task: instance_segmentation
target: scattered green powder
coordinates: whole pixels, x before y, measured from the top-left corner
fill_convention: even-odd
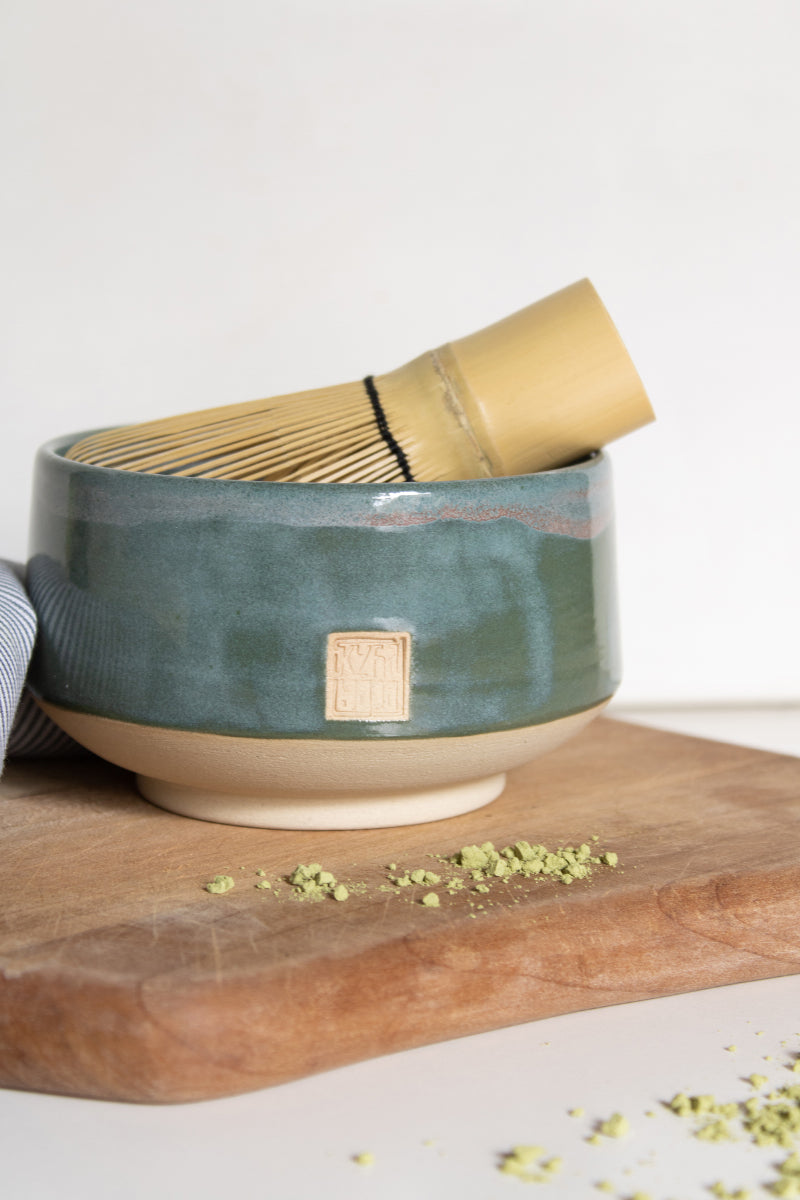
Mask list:
[[[569,1110],[569,1115],[575,1118],[579,1118],[583,1116],[585,1110],[581,1107],[576,1107]]]
[[[737,1118],[753,1143],[761,1147],[779,1146],[788,1149],[794,1149],[800,1139],[800,1085],[793,1085],[773,1090],[766,1103],[759,1097],[753,1096],[742,1102],[717,1103],[712,1095],[688,1096],[684,1093],[678,1093],[669,1104],[672,1111],[683,1117],[703,1117],[713,1115],[724,1119],[705,1123],[694,1134],[699,1138],[712,1142],[727,1141],[732,1137],[727,1122]],[[767,1186],[772,1195],[800,1199],[800,1152],[796,1148],[778,1167],[779,1179]],[[721,1181],[714,1184],[710,1190],[720,1200],[747,1200],[749,1193],[744,1187],[730,1192]],[[760,1089],[768,1082],[765,1076],[755,1074],[750,1076],[748,1082],[755,1088]]]
[[[597,1190],[602,1192],[607,1193],[613,1192],[614,1188],[612,1183],[608,1180],[604,1180],[598,1182],[595,1186]]]
[[[800,1153],[794,1151],[779,1167],[779,1172],[784,1176],[790,1176],[796,1178],[800,1178]]]
[[[533,1169],[537,1164],[543,1169],[549,1169],[544,1163],[538,1164],[545,1152],[542,1147],[534,1145],[518,1145],[502,1156],[502,1160],[498,1168],[501,1173],[514,1176],[526,1182],[542,1182],[548,1177]]]
[[[733,1045],[728,1046],[725,1048],[728,1052],[732,1053],[736,1053],[738,1048],[735,1044],[731,1044]]]
[[[300,899],[318,901],[330,896],[339,901],[346,900],[350,894],[348,888],[338,883],[333,873],[324,869],[319,863],[298,864],[288,878],[296,896]]]
[[[728,1124],[723,1120],[717,1120],[709,1123],[698,1129],[695,1135],[698,1139],[711,1142],[722,1142],[732,1140],[732,1136]]]
[[[800,1085],[778,1089],[776,1094],[778,1098],[777,1102],[760,1105],[756,1098],[746,1101],[743,1106],[745,1112],[744,1125],[754,1141],[760,1146],[777,1145],[787,1148],[792,1148],[800,1134]]]
[[[229,875],[220,875],[215,875],[213,879],[205,884],[205,890],[212,894],[223,894],[231,890],[234,886],[234,879]]]
[[[593,866],[604,865],[616,867],[619,856],[609,851],[601,855],[593,855],[589,844],[584,842],[577,847],[569,845],[553,851],[541,844],[520,840],[499,850],[491,842],[465,846],[447,861],[469,871],[474,880],[485,885],[485,881],[509,880],[515,877],[529,878],[542,875],[570,885],[576,880],[590,877]]]
[[[800,1197],[800,1181],[794,1178],[788,1177],[780,1179],[772,1184],[770,1189],[774,1195],[781,1197],[794,1198]]]
[[[471,846],[466,846],[452,859],[459,865],[467,869],[474,869],[480,872],[488,865],[489,860],[486,851],[475,845]]]
[[[433,872],[426,871],[423,869],[417,869],[410,873],[412,883],[417,884],[434,885],[440,883],[441,879],[439,875]]]
[[[599,1132],[606,1137],[615,1138],[620,1138],[624,1136],[629,1132],[630,1128],[628,1120],[621,1113],[614,1113],[611,1117],[601,1123],[599,1127]]]
[[[415,885],[435,886],[441,883],[441,876],[434,872],[426,870],[422,868],[418,868],[397,876],[390,876],[393,883],[399,887],[407,887]]]
[[[372,1152],[366,1151],[353,1156],[353,1162],[360,1166],[369,1166],[375,1163],[375,1156]]]
[[[737,1116],[740,1107],[735,1103],[718,1104],[712,1094],[704,1094],[688,1096],[684,1093],[677,1093],[668,1106],[678,1115],[683,1117],[700,1116],[716,1116],[729,1120]]]
[[[595,867],[617,867],[618,855],[610,850],[595,855],[589,842],[550,849],[542,844],[519,840],[498,850],[491,842],[463,847],[449,858],[435,853],[427,856],[456,869],[444,877],[436,872],[418,866],[399,873],[396,862],[388,863],[388,884],[379,884],[377,890],[383,893],[411,889],[406,898],[412,902],[414,887],[441,888],[439,893],[428,891],[419,902],[426,907],[439,907],[443,896],[455,897],[464,890],[486,896],[497,886],[519,888],[523,880],[534,879],[556,881],[567,885],[590,878]],[[319,901],[329,897],[341,902],[354,894],[364,894],[370,889],[366,882],[340,884],[334,875],[319,863],[299,864],[284,878],[291,888],[293,896],[302,900]],[[254,872],[258,878],[253,887],[280,899],[282,891],[266,878],[266,869],[259,867]],[[232,876],[220,874],[204,885],[207,891],[219,894],[230,890],[235,885]],[[470,899],[469,906],[483,911],[484,905],[476,905]],[[591,842],[597,842],[599,835],[592,835]],[[512,897],[514,903],[519,903],[519,897]],[[474,920],[476,913],[468,913]]]

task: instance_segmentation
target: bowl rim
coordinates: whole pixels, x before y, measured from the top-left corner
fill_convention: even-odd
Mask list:
[[[57,462],[66,468],[82,474],[116,479],[157,480],[156,486],[190,486],[211,485],[231,491],[265,491],[289,488],[297,494],[304,492],[315,495],[369,495],[377,492],[400,496],[464,490],[478,486],[485,490],[488,486],[536,485],[532,481],[568,477],[611,465],[606,448],[599,448],[566,465],[530,473],[448,480],[378,481],[355,483],[223,479],[165,473],[124,470],[68,459],[65,452],[83,438],[118,427],[109,426],[53,437],[39,446],[37,455]]]

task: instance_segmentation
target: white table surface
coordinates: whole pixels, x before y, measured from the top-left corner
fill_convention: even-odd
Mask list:
[[[20,1200],[47,1198],[94,1200],[180,1200],[184,1197],[301,1198],[407,1200],[498,1200],[531,1194],[530,1188],[496,1170],[500,1155],[518,1143],[534,1143],[563,1158],[563,1169],[541,1188],[562,1200],[603,1195],[594,1188],[601,1179],[615,1185],[609,1195],[628,1200],[639,1190],[656,1200],[707,1200],[711,1183],[754,1187],[753,1196],[770,1195],[762,1186],[777,1178],[773,1165],[789,1152],[756,1148],[744,1135],[720,1145],[694,1139],[691,1123],[674,1116],[662,1104],[678,1091],[715,1093],[719,1100],[745,1099],[753,1092],[743,1077],[762,1072],[775,1086],[800,1080],[786,1069],[800,1056],[800,975],[568,1015],[377,1059],[250,1095],[189,1105],[149,1107],[0,1091],[0,1159],[4,1195]],[[800,756],[800,708],[616,711],[616,716]],[[586,1142],[596,1122],[616,1112],[626,1115],[632,1131],[619,1141]],[[372,1166],[356,1166],[351,1157],[365,1150],[375,1154]]]

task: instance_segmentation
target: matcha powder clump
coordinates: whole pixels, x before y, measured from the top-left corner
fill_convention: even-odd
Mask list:
[[[234,879],[229,875],[220,875],[215,875],[212,880],[206,883],[205,890],[212,894],[223,894],[231,890],[234,886]]]
[[[498,1169],[501,1173],[514,1176],[526,1182],[543,1182],[546,1177],[540,1172],[543,1165],[540,1161],[546,1152],[541,1146],[533,1145],[519,1145],[503,1155]]]
[[[628,1120],[621,1113],[616,1113],[600,1124],[600,1131],[604,1136],[612,1138],[619,1138],[623,1137],[628,1133],[630,1128]]]
[[[590,877],[593,866],[617,867],[618,855],[609,851],[601,855],[593,854],[588,843],[560,847],[554,851],[541,844],[520,840],[499,850],[490,842],[464,847],[449,859],[451,863],[468,871],[475,881],[509,880],[514,877],[530,878],[536,876],[547,877],[570,885],[576,880]]]
[[[338,884],[336,878],[331,872],[326,870],[318,863],[298,864],[288,878],[297,898],[307,900],[321,900],[330,895],[341,901],[346,900],[349,894],[348,889],[342,885]]]

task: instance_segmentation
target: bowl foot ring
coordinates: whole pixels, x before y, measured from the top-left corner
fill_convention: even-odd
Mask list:
[[[136,775],[138,789],[147,800],[162,808],[177,814],[207,821],[273,829],[322,830],[380,828],[430,822],[464,814],[484,806],[499,796],[505,786],[506,774],[500,773],[451,785],[408,791],[367,793],[354,795],[342,794],[237,794],[170,782],[143,775]]]

